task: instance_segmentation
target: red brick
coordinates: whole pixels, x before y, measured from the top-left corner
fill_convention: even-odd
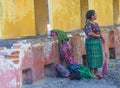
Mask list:
[[[10,56],[5,56],[6,59],[19,59],[19,55],[8,55]]]
[[[19,62],[19,60],[13,60],[13,61],[14,64],[18,64]]]
[[[19,55],[20,53],[20,51],[15,51],[10,54],[14,55]]]

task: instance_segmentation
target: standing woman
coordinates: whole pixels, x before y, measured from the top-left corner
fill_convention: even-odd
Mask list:
[[[94,78],[98,78],[103,77],[98,74],[98,68],[101,68],[103,64],[103,56],[102,49],[101,36],[102,38],[100,28],[99,26],[95,21],[97,17],[97,15],[95,11],[96,10],[88,10],[88,12],[86,14],[86,23],[84,27],[85,34],[87,35],[86,41],[85,45],[86,43],[86,50],[88,61],[88,67],[89,67],[91,72],[93,73],[94,77]]]

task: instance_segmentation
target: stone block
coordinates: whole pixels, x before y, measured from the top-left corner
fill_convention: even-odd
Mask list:
[[[116,59],[120,59],[120,28],[113,28],[114,36],[114,41],[115,49],[115,53]]]
[[[70,41],[71,47],[71,51],[73,52],[71,52],[73,56],[73,57],[80,65],[82,62],[82,46],[81,35],[80,37],[79,33],[76,33],[71,36],[73,36]]]

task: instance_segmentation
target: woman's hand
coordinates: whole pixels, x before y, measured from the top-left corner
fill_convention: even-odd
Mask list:
[[[100,38],[101,39],[103,44],[105,44],[105,40],[104,36],[101,35]]]
[[[100,38],[102,36],[100,34],[96,34],[92,32],[89,32],[88,35],[94,38]]]

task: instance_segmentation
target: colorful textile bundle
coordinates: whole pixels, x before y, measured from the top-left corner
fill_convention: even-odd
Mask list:
[[[73,80],[71,79],[83,80],[93,78],[93,74],[90,72],[89,68],[83,65],[76,65],[72,64],[68,66],[68,70],[69,70],[71,74],[70,79]]]
[[[59,41],[59,46],[60,54],[62,58],[63,59],[69,64],[74,64],[78,65],[78,64],[75,60],[74,58],[73,60],[72,53],[70,51],[67,41],[70,39],[68,38],[66,33],[60,30],[54,29],[56,30],[52,30],[51,32],[51,36],[53,36],[53,37],[57,36]]]
[[[51,31],[51,36],[55,37],[56,35],[59,41],[59,46],[60,46],[65,42],[69,40],[69,38],[68,38],[66,33],[60,30],[56,29],[55,29]]]
[[[72,54],[67,43],[68,42],[64,42],[61,47],[61,56],[67,63],[72,64],[78,65],[78,63],[74,58],[73,60]]]
[[[58,38],[59,42],[59,46],[60,54],[61,58],[67,62],[69,64],[68,69],[69,70],[71,75],[70,74],[70,78],[71,80],[75,79],[79,80],[82,79],[82,80],[86,79],[93,78],[93,76],[89,69],[87,69],[89,68],[83,65],[79,65],[77,61],[76,62],[74,58],[73,60],[72,54],[70,50],[69,46],[67,42],[69,39],[70,38],[68,38],[66,33],[60,30],[52,30],[51,32],[51,36],[55,37],[56,35]],[[61,69],[61,72],[64,71],[64,73],[67,72]]]

